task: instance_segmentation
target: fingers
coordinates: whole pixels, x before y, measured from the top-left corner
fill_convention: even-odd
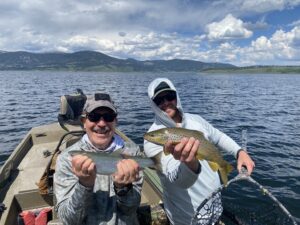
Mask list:
[[[74,171],[75,172],[82,175],[88,175],[92,173],[95,167],[95,165],[91,159],[86,156],[81,155],[77,155],[72,158],[72,164]]]
[[[194,159],[197,153],[198,149],[200,145],[200,142],[194,138],[190,138],[187,143],[182,153],[181,161],[190,162]]]
[[[255,166],[255,164],[253,160],[251,158],[245,151],[241,151],[239,154],[237,165],[237,168],[240,173],[243,165],[244,166],[247,168],[248,175],[252,175],[250,174],[252,173]]]
[[[119,161],[117,165],[117,171],[114,175],[113,178],[115,183],[123,185],[129,184],[135,181],[139,178],[139,166],[134,160],[130,159],[124,159],[120,161]]]
[[[182,140],[178,144],[174,146],[173,151],[171,151],[171,153],[175,159],[179,160],[183,162],[188,162],[192,161],[195,157],[197,153],[198,147],[199,149],[200,144],[199,140],[197,140],[193,137],[189,138],[182,138]]]
[[[82,155],[77,155],[73,157],[72,158],[72,168],[74,173],[79,179],[79,181],[82,185],[91,187],[92,186],[93,186],[96,176],[96,169],[95,165],[91,159],[86,156]]]
[[[248,158],[251,160],[247,160],[244,164],[246,167],[249,175],[251,175],[251,173],[252,173],[255,166],[254,162],[252,161],[250,157]]]

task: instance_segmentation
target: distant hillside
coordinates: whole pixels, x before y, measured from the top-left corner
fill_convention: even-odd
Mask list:
[[[4,52],[0,51],[0,70],[60,70],[83,71],[114,71],[118,72],[141,71],[152,71],[156,72],[171,71],[181,72],[188,71],[198,72],[209,69],[224,69],[235,68],[235,66],[230,64],[216,63],[206,63],[198,61],[174,59],[175,60],[154,60],[140,61],[133,59],[126,59],[126,60],[114,58],[99,52],[89,51],[84,51],[72,53],[32,53],[20,51],[21,52]]]
[[[242,73],[257,74],[261,73],[278,74],[300,74],[300,66],[247,66],[249,67],[245,67],[225,68],[209,68],[202,72],[215,73],[237,73],[241,74]]]

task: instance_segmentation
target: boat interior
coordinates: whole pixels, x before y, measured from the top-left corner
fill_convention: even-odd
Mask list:
[[[51,209],[45,224],[51,225],[58,224],[62,224],[57,217],[54,208],[55,202],[55,198],[52,187],[52,177],[55,170],[55,162],[53,163],[54,156],[57,151],[62,151],[76,142],[80,138],[83,133],[82,128],[76,124],[61,124],[60,118],[58,123],[53,123],[32,128],[19,144],[7,160],[0,170],[0,202],[2,206],[0,213],[0,225],[7,225],[22,224],[20,221],[20,213],[30,211],[37,213],[45,209]],[[144,172],[144,182],[142,190],[142,197],[138,215],[141,224],[153,224],[156,216],[154,211],[158,212],[160,218],[160,222],[154,224],[168,224],[166,217],[163,210],[162,197],[162,190],[159,178],[154,170],[146,169]],[[47,181],[46,190],[41,190],[41,178],[45,177],[45,173]],[[116,132],[124,138],[127,138],[123,133],[118,130]],[[132,141],[128,137],[126,141]],[[49,172],[53,168],[53,173]]]

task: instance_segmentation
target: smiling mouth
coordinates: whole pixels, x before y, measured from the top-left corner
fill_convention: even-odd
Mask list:
[[[98,134],[107,134],[110,130],[106,128],[102,128],[104,129],[93,129],[93,133],[94,132]]]

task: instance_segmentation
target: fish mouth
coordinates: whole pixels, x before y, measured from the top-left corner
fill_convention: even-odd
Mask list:
[[[153,141],[154,139],[154,135],[150,134],[145,134],[143,138],[148,141]]]

